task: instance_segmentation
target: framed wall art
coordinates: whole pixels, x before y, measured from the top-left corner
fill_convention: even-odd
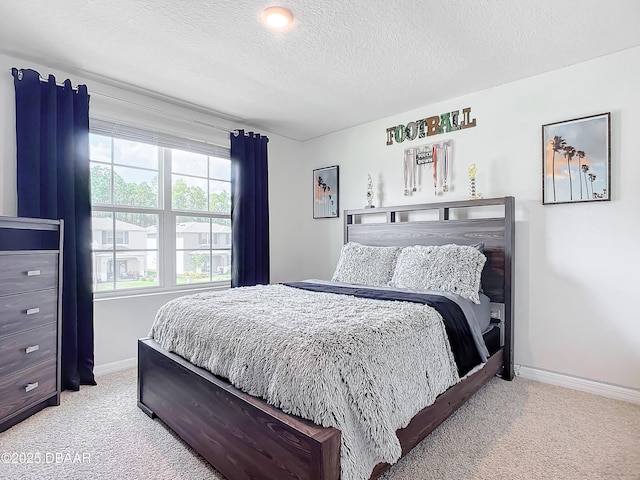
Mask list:
[[[339,167],[337,166],[326,167],[313,170],[313,218],[335,218],[339,217]]]
[[[549,124],[542,125],[543,204],[572,203],[598,201],[607,201],[611,199],[610,176],[610,112]]]

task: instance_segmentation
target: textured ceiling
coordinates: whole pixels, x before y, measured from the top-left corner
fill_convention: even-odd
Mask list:
[[[244,0],[4,0],[0,2],[0,52],[118,85],[133,85],[176,101],[196,105],[220,116],[290,138],[304,140],[450,98],[502,84],[640,45],[640,0],[349,0],[277,0],[273,2]],[[268,31],[259,22],[260,10],[276,3],[289,7],[294,15],[294,23],[283,32]]]

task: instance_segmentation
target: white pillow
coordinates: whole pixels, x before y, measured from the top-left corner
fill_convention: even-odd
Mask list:
[[[332,281],[372,286],[388,286],[394,271],[396,261],[401,249],[400,247],[380,247],[363,245],[353,242],[349,242],[342,247],[341,253]]]
[[[463,246],[450,244],[442,246],[415,246],[403,248],[398,257],[396,267],[390,284],[395,287],[419,290],[431,290],[455,293],[472,301],[476,304],[480,303],[479,295],[482,271],[487,258],[473,246]]]

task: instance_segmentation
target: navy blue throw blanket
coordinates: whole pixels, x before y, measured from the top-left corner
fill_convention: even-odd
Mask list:
[[[466,374],[477,365],[481,363],[481,359],[474,341],[465,316],[458,304],[448,298],[433,294],[371,289],[360,287],[352,287],[337,285],[319,284],[307,282],[290,282],[283,285],[310,291],[348,295],[363,298],[391,301],[403,301],[427,305],[435,308],[442,316],[460,378]]]

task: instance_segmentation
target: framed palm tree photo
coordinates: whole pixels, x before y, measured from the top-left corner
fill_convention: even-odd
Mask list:
[[[610,112],[554,123],[542,125],[542,145],[543,183],[542,188],[543,204],[554,204],[599,201],[607,201],[611,199],[610,174]]]
[[[337,166],[326,167],[313,170],[313,218],[335,218],[339,217],[339,167]]]

